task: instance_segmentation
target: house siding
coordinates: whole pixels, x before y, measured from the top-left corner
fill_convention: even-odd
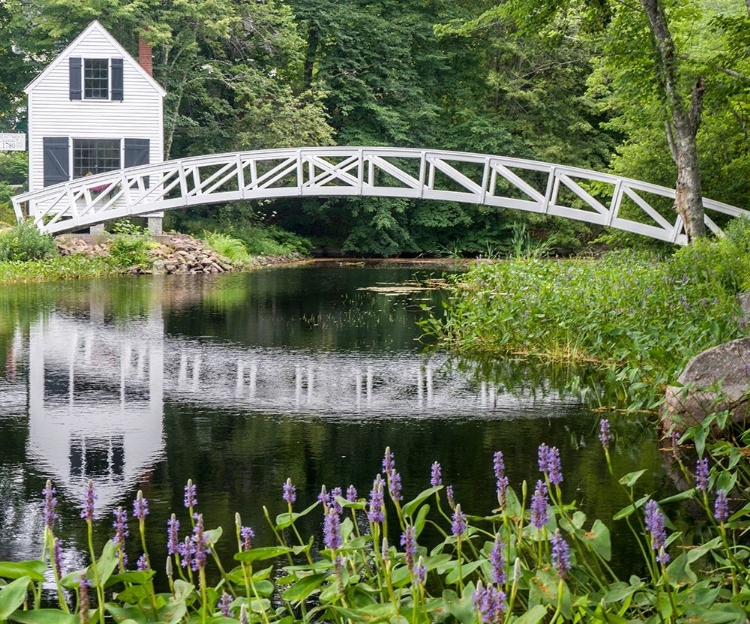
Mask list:
[[[99,29],[94,28],[83,38],[65,50],[60,61],[38,82],[30,86],[28,103],[29,119],[29,190],[37,190],[43,188],[43,137],[98,138],[120,139],[127,138],[146,138],[150,140],[150,163],[159,163],[163,158],[162,96],[156,89],[141,73],[132,58],[124,55]],[[96,100],[69,100],[69,66],[67,61],[70,57],[93,58],[123,58],[123,73],[124,101]]]

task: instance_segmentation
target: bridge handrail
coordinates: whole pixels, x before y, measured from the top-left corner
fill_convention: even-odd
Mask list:
[[[60,231],[124,216],[198,204],[250,198],[302,195],[369,195],[414,197],[460,201],[548,213],[614,227],[673,242],[684,243],[683,225],[678,217],[672,225],[635,192],[639,191],[671,199],[675,197],[674,189],[629,178],[572,166],[512,157],[435,149],[351,146],[327,146],[323,147],[281,148],[203,155],[128,168],[85,177],[13,196],[12,201],[18,220],[23,218],[22,204],[28,203],[40,230]],[[244,167],[267,160],[283,160],[279,174],[265,174],[248,185],[244,181]],[[656,223],[649,225],[619,217],[618,210],[625,193]],[[578,180],[605,183],[615,187],[609,208],[577,184]],[[403,187],[378,186],[367,181],[367,166],[372,173],[373,168],[382,168],[403,183]],[[549,175],[546,193],[531,186],[509,169],[541,172]],[[200,167],[219,165],[226,168],[188,192],[187,175],[196,175]],[[704,197],[704,208],[730,216],[750,216],[749,211]],[[451,166],[451,162],[484,165],[484,174],[481,186]],[[564,184],[586,204],[588,210],[556,204],[558,191]],[[495,183],[501,178],[523,194],[523,199],[494,195]],[[160,190],[158,184],[139,186],[148,178],[161,175],[178,175],[179,183]],[[419,177],[384,160],[389,158],[420,160]],[[438,189],[434,183],[435,170],[445,173],[462,191]],[[214,191],[234,175],[243,187],[233,193]],[[117,196],[108,203],[91,192],[119,188]],[[142,198],[152,198],[134,210],[130,189],[138,187]],[[288,175],[296,176],[296,186],[274,187],[274,183]],[[714,232],[721,232],[707,215],[706,223]],[[349,159],[336,163],[320,160],[327,158]],[[46,215],[55,215],[51,223],[43,223]],[[166,197],[179,190],[180,198]],[[116,203],[121,200],[127,204],[124,209]],[[44,211],[35,208],[49,204]],[[72,220],[61,220],[64,215]]]

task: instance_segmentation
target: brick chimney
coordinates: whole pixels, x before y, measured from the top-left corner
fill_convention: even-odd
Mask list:
[[[153,76],[152,46],[148,45],[144,40],[143,36],[139,36],[138,55],[138,61],[145,71],[151,76]]]

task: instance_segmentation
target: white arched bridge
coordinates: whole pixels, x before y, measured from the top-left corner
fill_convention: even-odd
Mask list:
[[[380,147],[310,147],[229,153],[193,157],[118,170],[77,179],[12,197],[17,219],[32,218],[41,231],[52,233],[73,231],[115,219],[204,204],[299,196],[361,196],[414,198],[460,202],[553,215],[610,227],[677,244],[687,244],[684,224],[672,207],[676,193],[673,189],[613,175],[568,166],[507,157],[460,152]],[[720,235],[721,231],[709,213],[750,217],[746,210],[704,198],[706,227]]]

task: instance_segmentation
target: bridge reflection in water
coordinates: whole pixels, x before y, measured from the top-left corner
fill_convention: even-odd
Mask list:
[[[317,351],[240,345],[234,342],[166,335],[161,300],[157,297],[151,300],[147,314],[120,326],[105,320],[104,305],[92,303],[87,316],[56,311],[30,323],[28,344],[29,372],[28,394],[29,416],[28,457],[74,500],[81,500],[88,478],[93,480],[98,491],[97,508],[104,511],[122,503],[123,494],[149,479],[148,473],[165,453],[163,422],[165,402],[188,404],[201,408],[276,415],[294,419],[326,418],[331,420],[452,418],[471,415],[502,419],[538,417],[540,403],[574,403],[560,398],[555,392],[540,392],[538,386],[526,391],[505,392],[486,381],[476,381],[472,372],[452,368],[445,355],[402,352]]]

